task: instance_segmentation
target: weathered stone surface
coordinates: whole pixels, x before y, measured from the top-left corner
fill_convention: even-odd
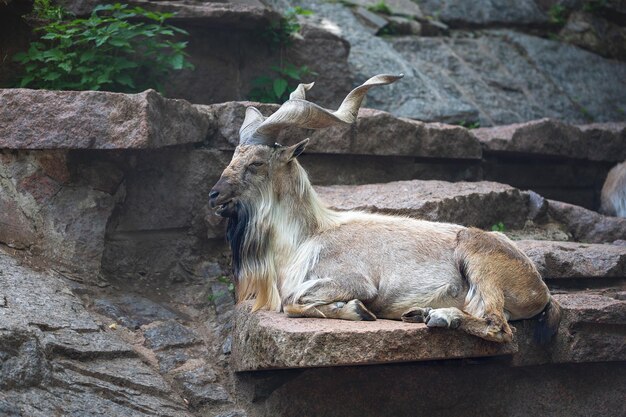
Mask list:
[[[537,6],[533,0],[495,0],[476,2],[469,2],[461,0],[422,0],[420,4],[421,8],[426,15],[433,16],[455,26],[487,26],[499,24],[517,25],[544,24],[548,22],[548,17]]]
[[[111,331],[101,331],[102,324],[95,321],[61,278],[49,272],[36,272],[23,266],[0,250],[0,285],[6,303],[0,310],[0,414],[41,417],[56,415],[165,416],[191,417],[184,406],[163,378],[142,362],[131,346]]]
[[[173,13],[177,14],[172,20],[198,20],[207,25],[219,25],[240,28],[260,27],[279,17],[277,13],[268,8],[261,2],[257,0],[241,0],[207,1],[188,0],[184,2],[176,1],[163,1],[129,0],[129,4],[142,7],[148,10]],[[85,16],[90,14],[96,6],[105,2],[94,0],[59,0],[59,4],[69,11],[78,16]]]
[[[27,270],[19,265],[17,261],[0,251],[0,288],[6,304],[0,311],[0,330],[19,328],[25,329],[30,326],[46,330],[68,329],[72,331],[91,332],[98,330],[98,325],[82,307],[81,301],[70,292],[68,288],[57,280],[53,279],[46,275]]]
[[[65,271],[85,273],[85,279],[94,279],[99,270],[104,244],[103,238],[107,222],[115,204],[115,196],[96,189],[105,182],[99,180],[116,168],[106,164],[96,165],[83,169],[80,161],[70,162],[65,151],[23,151],[17,152],[5,151],[0,153],[0,207],[8,211],[0,211],[0,241],[17,248],[25,249]],[[108,192],[115,192],[118,187],[112,187]]]
[[[144,326],[143,331],[146,346],[152,349],[157,350],[173,347],[187,346],[199,342],[199,337],[194,331],[172,320],[170,320],[165,322]]]
[[[474,117],[457,118],[455,122],[469,122],[478,120],[482,126],[509,124],[547,117],[587,124],[589,120],[602,121],[624,120],[624,114],[620,107],[625,102],[623,82],[626,66],[618,62],[600,58],[573,46],[504,30],[481,31],[479,36],[437,37],[433,38],[393,37],[387,41],[412,66],[418,68],[431,79],[437,88],[445,90],[447,94],[458,99],[473,103],[476,113]],[[566,72],[563,62],[572,63]],[[611,90],[608,85],[620,86]]]
[[[456,223],[484,228],[489,228],[494,224],[502,222],[509,228],[521,227],[529,216],[531,203],[529,195],[507,185],[489,182],[467,182],[449,183],[441,181],[426,181],[414,180],[393,182],[385,184],[373,184],[354,186],[338,186],[316,187],[316,190],[323,201],[331,207],[341,210],[361,210],[409,216],[428,220]]]
[[[285,314],[263,311],[249,313],[249,305],[243,304],[238,307],[235,319],[235,331],[233,335],[233,362],[236,371],[368,364],[431,360],[446,358],[475,357],[506,355],[516,352],[516,344],[495,344],[464,334],[455,334],[453,338],[450,331],[430,329],[424,325],[384,320],[369,322],[354,322],[338,320],[288,318]]]
[[[364,106],[389,111],[395,115],[425,121],[448,121],[475,120],[478,113],[473,105],[457,96],[452,96],[429,76],[425,74],[419,66],[415,66],[392,48],[382,39],[373,35],[369,29],[358,21],[349,9],[337,4],[311,4],[310,8],[316,12],[315,16],[332,22],[339,28],[343,37],[350,42],[351,48],[348,60],[352,73],[354,86],[376,74],[385,73],[403,73],[406,77],[398,83],[382,88],[372,89],[368,94]]]
[[[305,137],[310,137],[311,141],[306,153],[316,153],[325,154],[330,153],[364,155],[390,155],[438,158],[479,159],[481,155],[480,146],[467,129],[461,127],[435,123],[425,123],[403,118],[397,118],[386,112],[365,108],[360,110],[356,125],[352,127],[340,126],[314,131],[299,129],[289,129],[277,138],[278,142],[286,145],[295,143]],[[238,130],[243,121],[246,106],[256,106],[266,117],[274,112],[279,106],[248,102],[231,102],[203,107],[208,112],[213,112],[217,128],[216,134],[211,138],[211,145],[224,149],[233,149],[239,142]]]
[[[540,119],[532,122],[487,128],[474,129],[472,132],[482,144],[485,151],[496,152],[506,152],[567,157],[577,159],[586,159],[594,161],[621,161],[626,159],[626,123],[618,123],[596,124],[578,127],[554,120],[546,119]]]
[[[622,246],[605,244],[587,244],[572,242],[560,242],[521,240],[514,243],[525,252],[533,261],[544,278],[572,278],[576,277],[593,278],[615,277],[626,278],[626,247]]]
[[[121,324],[132,329],[137,329],[141,326],[159,320],[167,320],[177,318],[176,314],[163,306],[149,299],[133,294],[124,294],[118,297],[114,297],[100,298],[93,301],[92,309],[97,312],[112,319]]]
[[[617,25],[607,20],[589,13],[581,12],[575,12],[570,14],[567,23],[559,33],[559,38],[566,42],[568,42],[606,57],[618,59],[622,60],[626,59],[626,28]]]
[[[185,100],[165,99],[152,89],[138,94],[125,94],[89,91],[57,91],[18,89],[0,89],[0,143],[0,148],[13,149],[119,149],[154,148],[179,144],[205,141],[209,127],[208,120]]]
[[[216,376],[214,371],[204,365],[200,367],[177,374],[174,378],[182,387],[182,394],[186,400],[190,403],[191,407],[196,408],[206,404],[217,405],[232,402],[228,393],[220,384],[216,383]]]
[[[419,18],[424,18],[423,14],[419,7],[418,3],[414,2],[410,0],[390,0],[384,2],[389,8],[394,15],[401,15]],[[380,2],[376,0],[352,0],[349,2],[366,8],[375,6]]]
[[[626,239],[626,219],[615,217],[601,215],[594,211],[589,210],[570,204],[549,200],[549,214],[551,218],[564,225],[573,238],[578,241],[593,243],[613,242],[613,241]]]
[[[579,362],[622,361],[626,360],[626,342],[624,338],[624,331],[626,327],[626,302],[604,296],[591,294],[563,294],[555,296],[565,311],[558,336],[552,343],[551,358],[552,362]]]

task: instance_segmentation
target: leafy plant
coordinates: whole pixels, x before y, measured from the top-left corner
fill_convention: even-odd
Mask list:
[[[185,49],[187,42],[174,40],[177,35],[189,35],[185,30],[163,23],[174,14],[147,11],[139,7],[131,7],[118,3],[96,6],[90,17],[69,20],[53,19],[37,30],[43,33],[39,40],[31,43],[27,52],[15,54],[14,60],[23,65],[25,74],[19,83],[20,87],[42,88],[56,90],[103,90],[123,92],[135,92],[150,88],[162,89],[161,81],[172,71],[194,67],[186,59]],[[147,21],[137,21],[141,18]]]
[[[235,290],[235,286],[234,284],[228,277],[224,276],[217,277],[217,281],[227,285],[227,290],[229,294],[234,295]],[[208,301],[213,303],[219,298],[228,293],[225,291],[221,291],[219,292],[213,293],[209,295],[208,296]]]
[[[585,3],[583,7],[583,10],[590,13],[597,13],[601,11],[607,4],[607,0],[593,0]]]
[[[37,19],[46,20],[61,20],[69,14],[60,6],[54,5],[51,0],[35,0],[33,4],[33,8],[30,17]]]
[[[384,0],[382,0],[377,3],[373,5],[368,6],[367,9],[372,12],[388,15],[392,15],[392,11],[390,7],[388,6]]]
[[[272,22],[268,27],[261,32],[261,36],[272,46],[282,48],[290,46],[293,40],[294,35],[298,33],[301,29],[301,26],[298,20],[298,16],[301,15],[305,16],[314,14],[311,10],[305,9],[297,5],[296,7],[288,9],[280,20]]]
[[[268,103],[282,103],[288,99],[289,95],[297,86],[304,76],[315,75],[307,66],[297,66],[282,59],[285,51],[292,43],[295,35],[299,33],[301,26],[298,21],[298,15],[310,15],[314,12],[299,7],[295,7],[288,10],[280,21],[273,23],[266,29],[262,32],[262,36],[270,45],[270,46],[279,50],[280,58],[279,64],[271,67],[272,74],[258,77],[252,81],[253,87],[249,94],[251,100]]]
[[[498,223],[491,226],[491,231],[500,232],[504,232],[505,230],[505,226],[503,222],[498,222]]]
[[[464,127],[468,129],[475,129],[480,128],[480,121],[474,121],[472,122],[463,120],[457,124],[462,127]]]
[[[250,93],[250,99],[256,101],[267,103],[282,103],[288,99],[289,95],[297,86],[304,76],[311,75],[316,75],[306,66],[296,67],[294,64],[286,63],[282,67],[278,66],[272,66],[273,77],[267,76],[256,77],[253,81],[253,88]]]
[[[566,7],[560,4],[555,4],[548,9],[548,14],[552,23],[559,25],[564,25],[567,17],[568,11]]]

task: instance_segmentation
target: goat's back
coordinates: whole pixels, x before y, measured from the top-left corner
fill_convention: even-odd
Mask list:
[[[614,167],[608,174],[601,193],[601,206],[600,211],[606,215],[622,217],[626,217],[626,162],[622,162]]]

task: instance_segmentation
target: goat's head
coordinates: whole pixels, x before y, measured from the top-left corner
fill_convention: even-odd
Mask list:
[[[332,112],[306,100],[305,94],[314,84],[300,84],[290,97],[274,114],[266,118],[254,107],[247,108],[245,118],[240,130],[240,142],[229,165],[223,172],[219,180],[210,192],[209,197],[211,208],[217,208],[216,213],[224,217],[229,217],[234,214],[237,202],[257,198],[271,185],[280,189],[280,183],[289,177],[292,162],[306,147],[308,138],[292,146],[285,147],[275,143],[279,133],[285,128],[293,126],[310,129],[318,129],[340,124],[350,124],[355,122],[363,99],[367,91],[373,86],[389,84],[401,78],[401,75],[378,75],[371,78],[348,94],[337,111]]]

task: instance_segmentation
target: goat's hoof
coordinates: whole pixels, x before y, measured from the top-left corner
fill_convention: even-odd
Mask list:
[[[436,309],[428,312],[428,315],[426,316],[424,321],[428,327],[435,327],[457,329],[461,324],[461,320],[460,318],[448,313],[445,309]]]
[[[427,316],[432,309],[429,306],[424,308],[417,308],[410,310],[406,312],[401,316],[401,320],[405,322],[416,323],[424,323]]]
[[[362,321],[374,321],[377,319],[375,315],[368,310],[360,300],[353,300],[348,303],[348,304],[352,304],[353,302],[355,313],[359,316]]]

